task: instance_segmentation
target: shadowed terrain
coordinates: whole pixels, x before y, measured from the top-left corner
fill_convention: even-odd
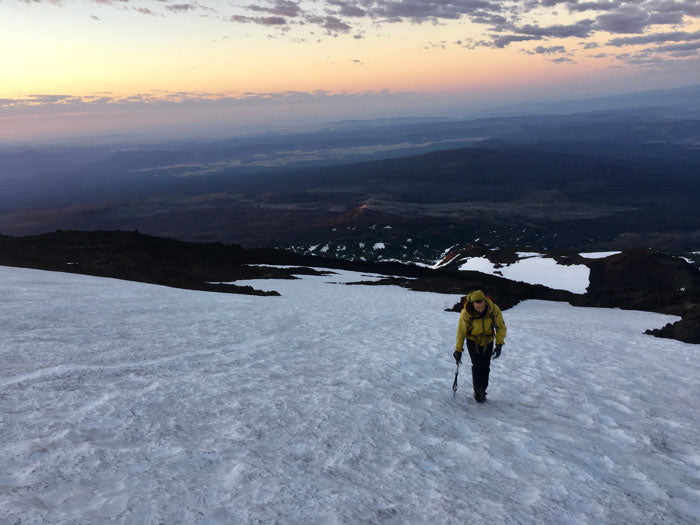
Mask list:
[[[700,122],[694,114],[659,107],[565,115],[541,115],[464,121],[345,123],[316,132],[250,137],[204,143],[177,142],[154,145],[76,146],[0,152],[0,180],[8,190],[0,195],[0,232],[7,235],[28,235],[63,229],[94,230],[133,230],[190,241],[235,243],[247,247],[279,247],[299,253],[360,260],[436,261],[447,248],[476,241],[496,247],[527,246],[536,249],[577,249],[598,250],[647,247],[691,253],[700,246]]]

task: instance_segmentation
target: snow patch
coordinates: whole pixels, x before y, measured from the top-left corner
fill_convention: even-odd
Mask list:
[[[373,245],[373,250],[376,250],[385,249],[386,245],[382,242],[378,242]]]
[[[610,251],[606,252],[588,252],[580,253],[579,255],[584,258],[591,259],[595,259],[604,258],[622,253],[621,251]]]
[[[590,269],[584,265],[559,265],[554,259],[537,257],[522,259],[513,264],[496,268],[494,264],[484,257],[473,257],[460,266],[459,270],[472,271],[502,276],[507,279],[525,282],[531,284],[541,284],[554,289],[568,290],[574,293],[582,294],[586,292],[589,282]]]
[[[444,261],[443,259],[455,248],[460,245],[456,244],[445,249],[440,255],[436,263],[434,263],[431,267],[436,269],[441,267],[448,263],[450,261]]]

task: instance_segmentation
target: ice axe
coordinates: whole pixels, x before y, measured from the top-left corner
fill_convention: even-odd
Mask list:
[[[460,363],[457,363],[456,368],[456,370],[454,380],[452,387],[453,393],[453,398],[456,397],[456,393],[458,389],[458,379],[459,369]]]

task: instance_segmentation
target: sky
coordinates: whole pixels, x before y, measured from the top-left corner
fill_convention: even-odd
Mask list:
[[[700,0],[609,0],[582,2],[571,0],[312,0],[266,0],[179,3],[187,0],[0,0],[0,142],[100,134],[242,132],[341,119],[404,116],[464,116],[481,107],[524,101],[581,98],[700,83]]]

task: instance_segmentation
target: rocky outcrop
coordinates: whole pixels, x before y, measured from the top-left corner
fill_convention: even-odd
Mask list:
[[[278,295],[277,292],[266,292],[232,284],[211,284],[238,280],[270,277],[281,278],[294,278],[286,271],[271,268],[263,269],[242,265],[252,255],[239,246],[216,244],[195,244],[145,235],[136,232],[112,231],[79,232],[59,230],[53,233],[26,237],[0,236],[0,264],[123,279],[188,289],[260,295]]]
[[[612,307],[650,311],[681,316],[682,320],[657,330],[651,330],[646,333],[663,337],[668,337],[691,343],[700,343],[700,270],[683,259],[648,250],[630,250],[603,259],[591,260],[588,264],[590,271],[590,283],[587,293],[574,299],[571,304],[582,306]]]
[[[700,305],[694,303],[681,313],[682,319],[674,323],[669,323],[661,329],[648,330],[644,333],[660,337],[669,338],[689,343],[700,344]]]

